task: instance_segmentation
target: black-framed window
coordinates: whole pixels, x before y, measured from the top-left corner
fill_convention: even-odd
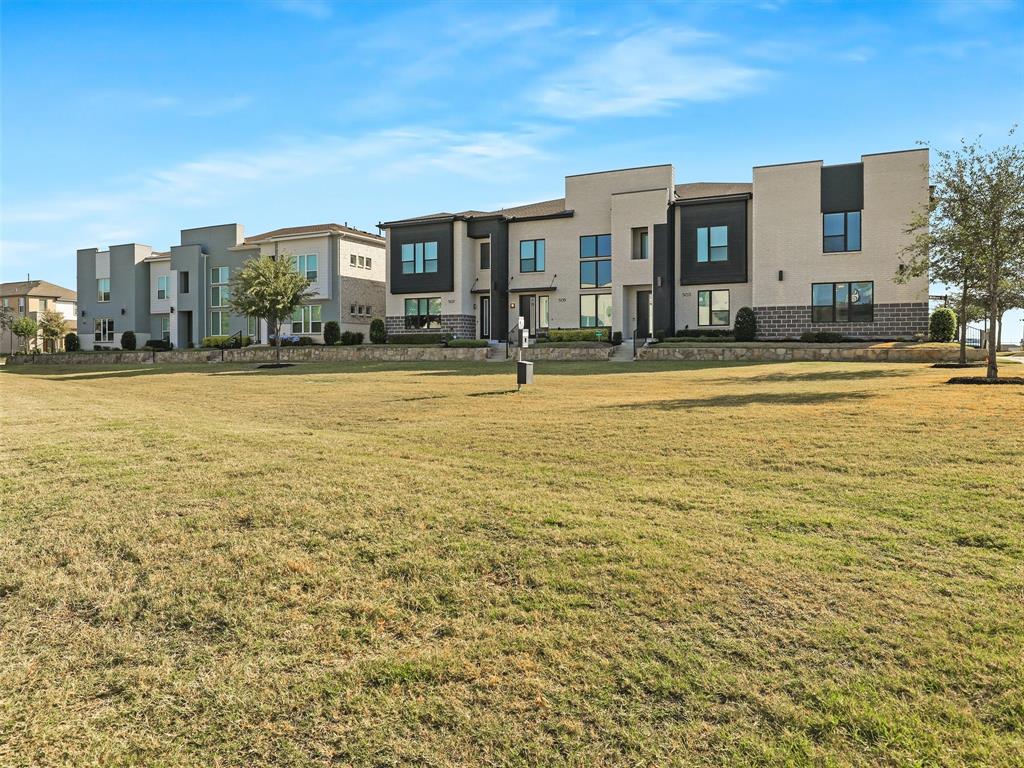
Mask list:
[[[645,260],[649,258],[649,232],[647,227],[642,227],[632,229],[632,258],[635,260]]]
[[[441,300],[438,296],[434,298],[411,298],[405,299],[404,305],[405,329],[432,329],[441,327]]]
[[[611,234],[602,234],[600,235],[589,235],[580,237],[580,259],[611,257],[612,253]]]
[[[490,269],[490,249],[491,247],[489,242],[480,242],[479,267],[481,270]]]
[[[599,327],[612,327],[612,294],[586,294],[580,296],[580,328]]]
[[[594,260],[580,261],[580,288],[600,288],[609,286],[611,283],[612,268],[610,259],[598,259]]]
[[[179,274],[179,294],[188,294],[190,289],[189,282],[189,271],[181,271]]]
[[[697,261],[700,263],[728,261],[728,226],[722,225],[720,226],[700,227],[696,229],[697,249]]]
[[[861,250],[861,212],[858,211],[823,213],[823,252],[852,252]]]
[[[722,290],[698,290],[698,326],[728,326],[730,322],[730,293],[728,289]]]
[[[856,322],[869,323],[873,322],[873,281],[860,281],[858,282],[824,283],[812,283],[812,323],[837,323]]]
[[[438,243],[434,241],[415,243],[406,243],[402,245],[402,274],[436,273],[438,269]]]
[[[531,272],[543,272],[545,269],[545,239],[537,239],[535,240],[524,240],[520,241],[520,272],[524,273]]]

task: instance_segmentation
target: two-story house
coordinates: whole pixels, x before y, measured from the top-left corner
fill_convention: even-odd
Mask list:
[[[63,315],[65,322],[65,332],[77,332],[77,299],[75,291],[43,280],[27,280],[0,284],[0,305],[11,310],[14,319],[27,316],[38,322],[43,312],[54,311]],[[31,346],[49,352],[60,351],[64,344],[64,336],[52,341],[44,339],[40,330]],[[19,342],[10,330],[5,328],[0,330],[0,352],[12,352],[17,349]]]

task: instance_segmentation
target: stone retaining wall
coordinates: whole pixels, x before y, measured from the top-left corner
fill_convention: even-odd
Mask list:
[[[643,347],[638,350],[638,359],[645,360],[778,362],[801,361],[834,361],[920,363],[953,362],[958,361],[958,350],[954,348],[900,347],[873,347],[853,345],[786,344],[778,343],[755,343],[747,345],[740,344],[712,346],[691,345],[685,346],[659,346]],[[968,361],[984,359],[986,353],[982,350],[968,348]]]
[[[523,359],[530,361],[607,361],[615,348],[611,346],[601,347],[561,347],[538,345],[523,350]],[[516,354],[513,350],[513,359]]]
[[[241,349],[213,350],[207,349],[180,349],[155,352],[151,350],[67,353],[31,355],[15,355],[7,358],[7,364],[86,365],[139,364],[252,363],[272,362],[276,361],[276,350],[268,347],[249,347]],[[488,348],[449,348],[433,346],[363,345],[359,346],[332,346],[286,347],[281,349],[281,361],[286,362],[329,362],[352,361],[377,362],[456,361],[483,361],[487,359]]]

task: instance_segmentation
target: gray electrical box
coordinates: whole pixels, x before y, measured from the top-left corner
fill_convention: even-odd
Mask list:
[[[520,386],[533,383],[533,362],[527,361],[517,361],[517,384]]]

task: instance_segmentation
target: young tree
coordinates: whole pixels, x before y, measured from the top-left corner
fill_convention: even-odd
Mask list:
[[[964,329],[969,313],[967,305],[977,299],[984,305],[992,334],[997,333],[1001,313],[1001,293],[1007,285],[1016,285],[1024,272],[1024,150],[1019,146],[1005,145],[986,152],[977,140],[971,144],[963,140],[958,150],[937,152],[938,161],[932,174],[935,185],[931,201],[925,210],[915,215],[908,230],[914,233],[914,241],[904,252],[910,261],[901,265],[897,278],[928,272],[933,279],[959,288],[961,299],[961,362],[966,362]],[[987,377],[998,378],[997,342],[989,345]]]
[[[54,310],[46,310],[39,314],[38,326],[43,336],[45,342],[52,342],[54,351],[57,347],[57,341],[62,337],[66,330],[66,321],[63,314]]]
[[[13,355],[13,339],[14,335],[12,329],[13,324],[15,320],[15,314],[13,309],[7,306],[0,306],[0,330],[11,332],[10,351]]]
[[[277,350],[277,362],[280,363],[281,329],[283,322],[291,317],[295,309],[304,301],[314,295],[314,291],[310,290],[311,281],[297,271],[292,256],[284,255],[274,258],[265,255],[258,258],[249,260],[230,282],[230,292],[229,305],[235,313],[265,319],[274,337]]]
[[[13,334],[22,339],[21,346],[26,354],[29,350],[30,340],[35,340],[38,328],[36,321],[29,316],[23,316],[14,321],[11,328]]]

